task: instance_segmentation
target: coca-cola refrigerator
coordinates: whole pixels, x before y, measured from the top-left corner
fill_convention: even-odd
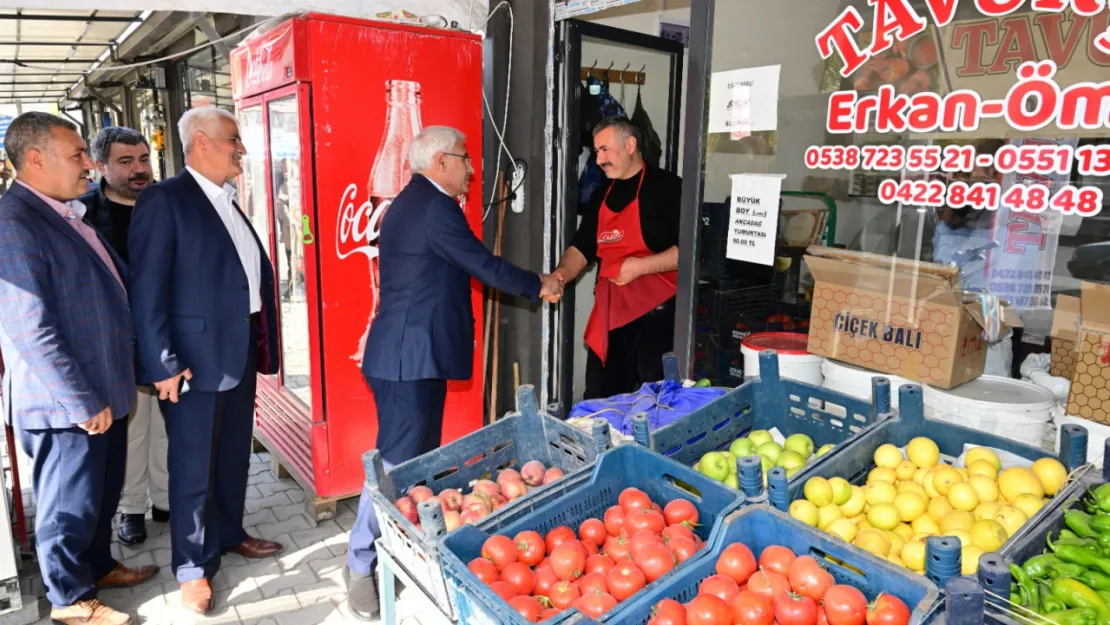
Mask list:
[[[409,180],[408,152],[413,136],[425,126],[446,124],[465,133],[477,181],[481,181],[482,53],[480,37],[467,33],[317,14],[290,19],[233,50],[231,68],[236,111],[247,152],[240,184],[240,204],[264,242],[276,273],[282,367],[277,377],[260,377],[256,414],[256,438],[270,451],[283,472],[287,471],[310,492],[309,502],[318,520],[334,513],[335,500],[358,493],[364,480],[361,455],[375,445],[377,429],[375,403],[360,371],[363,346],[377,307],[379,226],[393,199]],[[475,320],[474,378],[449,384],[443,429],[444,443],[458,438],[483,426],[482,328]],[[462,209],[475,234],[481,237],[481,183],[473,185]],[[481,319],[481,287],[472,282],[473,319]]]

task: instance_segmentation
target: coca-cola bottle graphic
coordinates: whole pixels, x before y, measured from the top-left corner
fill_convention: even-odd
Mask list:
[[[393,200],[410,181],[411,175],[408,156],[413,138],[422,130],[421,111],[421,86],[418,82],[401,80],[386,81],[386,115],[385,128],[368,181],[368,192],[372,207],[368,227],[368,241],[378,239],[382,222]],[[380,309],[380,280],[379,257],[373,257],[369,261],[372,302],[366,329],[360,340],[357,353],[352,356],[360,365],[371,326]]]

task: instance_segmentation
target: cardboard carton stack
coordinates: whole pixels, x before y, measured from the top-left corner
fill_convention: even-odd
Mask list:
[[[1052,338],[1051,373],[1072,380],[1066,413],[1102,424],[1110,424],[1110,285],[1083,282],[1080,298],[1058,296],[1051,334]]]

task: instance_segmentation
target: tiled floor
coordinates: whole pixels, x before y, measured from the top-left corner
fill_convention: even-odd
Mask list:
[[[340,502],[336,518],[313,527],[304,511],[304,493],[292,479],[277,480],[271,471],[268,454],[256,454],[252,458],[244,524],[251,535],[282,542],[286,547],[285,554],[260,560],[249,560],[233,554],[224,557],[221,569],[213,581],[216,601],[214,612],[209,617],[194,617],[179,608],[179,588],[169,568],[170,552],[168,525],[147,522],[148,540],[134,548],[113,544],[116,557],[129,566],[156,564],[162,568],[154,579],[134,589],[111,590],[99,594],[103,602],[136,616],[135,622],[152,625],[226,624],[265,625],[362,624],[348,613],[342,575],[348,544],[347,533],[354,522],[357,498]],[[405,625],[428,625],[434,622],[428,612],[436,610],[418,590],[406,588],[398,603],[399,623]],[[34,625],[50,624],[47,617]]]

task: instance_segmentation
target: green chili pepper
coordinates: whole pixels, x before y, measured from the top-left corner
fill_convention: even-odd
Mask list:
[[[1098,509],[1104,512],[1110,512],[1110,483],[1104,483],[1090,492],[1095,505]]]
[[[1087,570],[1075,577],[1075,578],[1096,591],[1110,591],[1110,575],[1097,571]]]
[[[1024,591],[1017,583],[1012,583],[1010,589],[1010,602],[1020,606],[1025,606],[1028,600],[1027,595],[1026,597]]]
[[[1062,563],[1056,555],[1050,553],[1036,556],[1029,559],[1024,563],[1023,568],[1024,572],[1030,577],[1036,579],[1047,577],[1051,566],[1057,564]]]
[[[1087,569],[1081,565],[1070,563],[1062,562],[1049,568],[1049,576],[1051,579],[1066,578],[1074,578],[1084,573]]]
[[[1045,619],[1057,625],[1095,625],[1097,618],[1097,614],[1095,610],[1088,608],[1079,608],[1054,612],[1044,615]]]
[[[1102,598],[1104,602],[1110,601],[1110,592],[1101,590],[1095,590],[1096,594],[1101,598]],[[1107,605],[1110,607],[1110,604]]]
[[[1098,553],[1088,548],[1072,545],[1052,545],[1051,547],[1058,557],[1065,562],[1077,564],[1089,568],[1097,569],[1104,573],[1110,574],[1110,560],[1105,559]]]
[[[1039,592],[1036,584],[1026,573],[1023,569],[1016,564],[1011,563],[1009,566],[1012,578],[1019,585],[1019,593],[1023,598],[1023,605],[1029,606],[1035,608],[1040,605],[1039,596]]]
[[[1093,530],[1099,533],[1110,533],[1110,515],[1104,514],[1096,514],[1091,515],[1090,526]]]
[[[1066,610],[1067,606],[1063,602],[1048,594],[1043,599],[1040,607],[1041,609],[1040,613],[1045,615]]]
[[[1091,516],[1084,512],[1075,509],[1067,511],[1064,515],[1065,526],[1069,529],[1082,538],[1096,538],[1099,534],[1092,528],[1091,521]]]
[[[1102,625],[1110,624],[1110,608],[1104,600],[1096,592],[1077,580],[1073,579],[1056,579],[1052,585],[1052,595],[1061,601],[1067,606],[1073,608],[1093,608],[1097,613],[1097,624]]]
[[[1062,539],[1074,539],[1076,540],[1080,538],[1077,534],[1068,529],[1061,529],[1059,532],[1058,537]]]

